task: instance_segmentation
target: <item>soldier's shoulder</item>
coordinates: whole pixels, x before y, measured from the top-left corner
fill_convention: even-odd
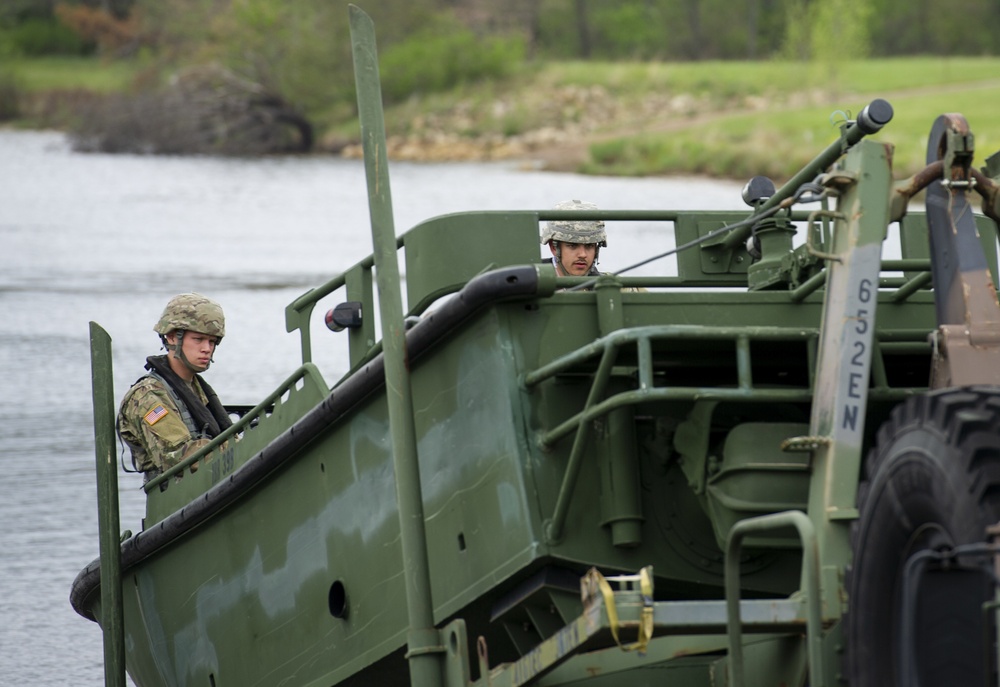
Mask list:
[[[136,381],[126,393],[122,400],[121,406],[122,410],[128,407],[143,406],[154,400],[169,400],[169,395],[163,382],[157,378],[152,376],[145,376]]]
[[[162,380],[152,375],[145,375],[137,380],[129,389],[127,395],[140,393],[150,391],[165,390],[165,386]]]

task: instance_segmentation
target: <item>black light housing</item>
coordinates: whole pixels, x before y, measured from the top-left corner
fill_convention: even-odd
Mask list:
[[[361,326],[362,322],[362,303],[357,301],[349,301],[337,305],[326,313],[325,318],[326,326],[332,331],[338,332],[348,328],[356,328]]]

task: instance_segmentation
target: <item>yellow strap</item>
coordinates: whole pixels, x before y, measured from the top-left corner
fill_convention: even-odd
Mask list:
[[[595,578],[602,594],[611,632],[616,643],[621,647],[621,643],[618,637],[618,618],[613,593],[609,584],[603,575],[595,569],[590,569]]]
[[[644,653],[652,636],[653,630],[653,606],[651,568],[647,566],[640,570],[640,590],[643,601],[643,608],[641,612],[637,642],[623,646],[618,636],[619,621],[614,598],[614,593],[605,577],[594,568],[589,571],[597,583],[602,595],[609,623],[609,627],[616,644],[624,651],[636,651]]]
[[[643,602],[643,607],[641,614],[638,640],[633,647],[643,655],[653,633],[653,598],[651,568],[647,566],[640,570],[640,586]]]

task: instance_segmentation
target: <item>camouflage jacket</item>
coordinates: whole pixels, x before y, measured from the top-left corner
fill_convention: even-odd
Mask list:
[[[210,438],[194,435],[185,423],[180,408],[164,382],[156,376],[148,375],[138,380],[127,392],[121,403],[118,416],[118,428],[120,436],[131,449],[135,466],[149,477],[159,473],[177,464],[210,442]],[[202,402],[207,403],[207,396],[196,379],[191,384],[192,390]]]

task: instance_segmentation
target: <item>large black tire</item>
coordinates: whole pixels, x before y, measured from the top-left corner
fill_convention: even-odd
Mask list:
[[[898,406],[878,432],[876,443],[868,455],[858,497],[859,518],[852,531],[853,562],[847,572],[849,607],[845,620],[848,674],[852,687],[888,687],[902,684],[898,670],[903,569],[910,556],[923,549],[943,550],[958,545],[985,541],[985,528],[1000,521],[1000,389],[991,386],[936,391],[915,397]],[[990,592],[981,575],[974,574],[956,587],[952,576],[947,582],[969,599],[957,600],[952,592],[922,592],[914,626],[921,686],[983,684],[983,633],[978,604]]]

